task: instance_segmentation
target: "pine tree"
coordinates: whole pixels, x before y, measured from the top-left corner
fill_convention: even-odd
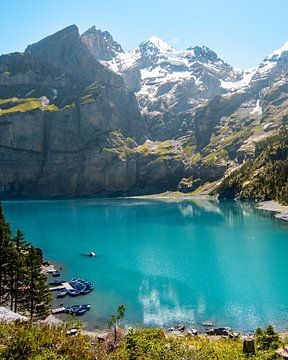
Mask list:
[[[6,221],[0,203],[0,304],[8,306],[14,311],[29,312],[31,320],[37,317],[46,315],[51,297],[46,281],[46,277],[42,272],[42,256],[38,249],[27,243],[24,238],[23,234],[19,229],[13,238],[12,233],[9,225]]]
[[[49,303],[51,299],[48,287],[46,283],[46,279],[45,275],[41,271],[42,263],[42,259],[40,255],[38,250],[31,246],[30,246],[26,254],[26,260],[25,264],[26,268],[26,276],[25,299],[25,306],[30,315],[30,319],[32,320],[37,317],[41,317],[46,314],[49,307]]]
[[[13,239],[15,251],[15,257],[13,258],[12,265],[13,280],[11,290],[11,306],[12,304],[11,310],[17,312],[19,307],[19,303],[23,300],[21,294],[21,289],[23,288],[25,279],[25,254],[27,253],[29,245],[27,243],[24,238],[24,236],[20,229],[18,230],[16,235]]]
[[[10,258],[13,257],[13,248],[11,240],[11,231],[10,227],[8,223],[6,223],[2,208],[0,203],[0,304],[4,304],[7,300],[7,289],[9,281],[9,270],[8,272]]]

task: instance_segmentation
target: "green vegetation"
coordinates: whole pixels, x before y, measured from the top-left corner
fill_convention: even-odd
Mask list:
[[[109,138],[111,146],[112,147],[107,147],[103,149],[103,151],[113,153],[117,155],[121,160],[126,160],[128,156],[133,154],[135,152],[135,148],[136,144],[132,138],[131,137],[127,137],[127,138],[119,131],[115,131],[110,132]]]
[[[0,116],[7,115],[9,115],[20,112],[27,112],[42,107],[42,104],[40,100],[35,98],[20,99],[14,98],[10,98],[12,99],[6,99],[0,100],[0,105],[4,105],[5,103],[5,108],[2,108],[0,112]]]
[[[237,198],[246,199],[269,200],[275,200],[283,204],[288,205],[288,135],[286,127],[283,126],[278,134],[267,139],[256,145],[256,155],[255,159],[246,161],[242,167],[225,178],[217,190],[219,194],[220,198]]]
[[[125,305],[121,304],[123,305],[119,305],[117,309],[117,315],[112,315],[110,319],[108,320],[108,324],[109,328],[114,330],[114,341],[116,344],[117,340],[117,327],[119,327],[125,315]]]
[[[263,350],[278,349],[281,344],[280,338],[278,334],[274,331],[273,326],[269,325],[265,329],[257,328],[256,331],[257,346],[259,350]]]
[[[85,88],[81,97],[80,98],[80,102],[82,105],[94,102],[99,99],[100,93],[99,83],[97,82],[93,82]]]
[[[13,97],[15,98],[4,99],[0,99],[0,116],[11,115],[21,112],[20,113],[28,112],[37,109],[41,109],[47,111],[55,111],[59,110],[57,106],[53,104],[43,107],[43,105],[40,99],[36,98],[26,98],[20,99]]]
[[[255,355],[244,355],[242,341],[238,338],[232,339],[220,337],[193,336],[189,335],[167,336],[162,329],[131,329],[126,335],[122,334],[117,345],[114,344],[111,334],[106,337],[104,341],[100,341],[96,337],[84,335],[79,329],[78,336],[67,336],[67,330],[71,328],[71,324],[65,323],[55,326],[40,324],[0,324],[0,358],[4,360],[73,360],[138,360],[189,360],[238,360],[242,359],[269,360],[276,359],[275,348],[280,345],[279,336],[276,342],[277,334],[273,335],[275,339],[271,340],[270,330],[261,330],[256,336],[256,346]]]
[[[19,229],[15,235],[13,235],[9,225],[6,221],[0,205],[0,305],[8,307],[13,311],[22,313],[24,315],[29,315],[30,319],[41,318],[47,314],[49,308],[50,296],[49,290],[46,284],[46,276],[41,273],[42,257],[41,252],[26,242],[22,233]]]

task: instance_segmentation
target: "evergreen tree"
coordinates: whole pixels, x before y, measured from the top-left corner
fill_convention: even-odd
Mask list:
[[[30,314],[31,320],[37,317],[46,316],[51,298],[46,280],[46,276],[42,272],[42,256],[38,249],[27,243],[24,238],[23,234],[19,229],[13,238],[12,233],[9,225],[6,221],[0,204],[0,305],[10,306],[10,309],[16,312],[19,311]]]
[[[13,253],[13,248],[11,240],[11,231],[10,227],[8,223],[6,223],[2,208],[0,203],[0,304],[4,304],[7,299],[7,290],[9,279],[9,270],[8,272],[9,265],[9,261],[13,256],[12,251]]]
[[[30,315],[30,319],[32,320],[36,317],[41,317],[46,314],[49,307],[49,303],[51,299],[48,287],[46,283],[46,276],[41,272],[42,268],[42,259],[40,255],[38,250],[31,246],[30,245],[27,252],[25,257],[26,273],[26,287],[24,288],[25,296],[25,306],[28,311]]]
[[[29,245],[27,243],[24,238],[24,236],[20,229],[18,230],[16,235],[13,239],[15,250],[15,256],[12,262],[13,281],[10,283],[12,284],[11,289],[11,310],[17,312],[20,304],[22,300],[23,296],[20,289],[23,289],[25,276],[25,254],[27,253]]]

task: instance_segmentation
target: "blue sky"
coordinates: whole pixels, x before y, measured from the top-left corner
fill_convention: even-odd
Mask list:
[[[244,68],[256,66],[264,57],[288,41],[288,28],[287,24],[288,0],[178,0],[174,1],[166,0],[139,0],[49,0],[45,1],[33,0],[3,0],[1,4],[0,40],[0,54],[16,51],[23,51],[26,46],[71,24],[76,24],[82,32],[93,25],[102,30],[108,30],[119,43],[127,50],[137,46],[141,42],[154,34],[179,49],[186,48],[192,45],[206,45],[216,52],[219,56],[232,65]]]

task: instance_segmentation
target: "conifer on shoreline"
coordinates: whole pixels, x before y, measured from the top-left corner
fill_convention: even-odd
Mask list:
[[[14,237],[10,225],[6,222],[1,203],[0,205],[0,305],[8,307],[13,311],[22,313],[24,315],[28,314],[31,320],[44,317],[47,315],[51,298],[45,276],[42,272],[42,257],[39,251],[31,244],[27,243],[21,230],[17,231]]]

